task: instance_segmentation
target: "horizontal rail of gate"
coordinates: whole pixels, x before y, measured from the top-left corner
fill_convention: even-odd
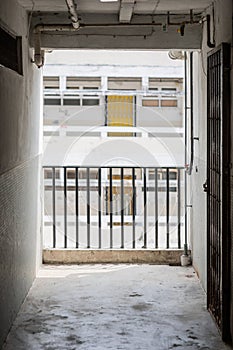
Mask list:
[[[44,248],[98,249],[181,249],[184,243],[185,235],[186,219],[184,203],[185,193],[184,179],[185,175],[185,169],[181,167],[134,167],[104,166],[99,168],[95,167],[75,166],[44,166],[43,170],[44,174],[44,227],[43,244]]]

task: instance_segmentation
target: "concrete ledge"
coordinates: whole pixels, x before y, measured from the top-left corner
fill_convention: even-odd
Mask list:
[[[43,263],[48,264],[77,264],[100,263],[148,263],[169,265],[168,264],[180,265],[180,257],[184,251],[180,249],[176,250],[172,249],[168,250],[124,250],[87,250],[65,249],[43,249]]]

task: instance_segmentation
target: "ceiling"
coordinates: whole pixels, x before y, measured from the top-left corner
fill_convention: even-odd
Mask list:
[[[126,8],[132,6],[134,14],[156,14],[163,13],[169,11],[173,13],[181,12],[186,14],[191,9],[199,11],[205,10],[212,2],[212,0],[143,0],[119,0],[116,2],[102,2],[99,0],[75,0],[77,8],[80,13],[118,13],[123,5]],[[51,12],[63,12],[67,10],[67,8],[65,0],[18,0],[19,4],[29,11],[34,10],[34,11]]]
[[[81,25],[75,33],[63,28],[67,25],[72,27],[71,21],[72,17],[68,10],[66,0],[18,0],[19,4],[33,15],[29,17],[31,20],[31,32],[39,26],[43,27],[40,37],[42,48],[78,48],[117,49],[159,49],[176,48],[199,49],[201,45],[202,35],[202,22],[200,22],[206,9],[212,6],[212,0],[121,0],[109,2],[103,2],[99,0],[73,0],[77,6],[78,23]],[[186,28],[182,34],[182,26]],[[32,35],[31,45],[34,44]]]

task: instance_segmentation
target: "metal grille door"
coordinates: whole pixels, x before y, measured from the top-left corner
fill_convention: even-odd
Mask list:
[[[229,48],[227,44],[223,44],[221,47],[210,53],[208,57],[208,64],[207,87],[208,91],[207,100],[208,111],[207,132],[207,236],[208,280],[207,301],[209,309],[222,333],[223,338],[227,339],[229,332],[229,310],[230,306],[229,297],[230,276],[229,273],[229,239],[230,235],[229,216],[229,150],[230,110],[229,87]]]

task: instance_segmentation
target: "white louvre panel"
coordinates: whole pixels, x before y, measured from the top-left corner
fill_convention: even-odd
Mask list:
[[[43,79],[44,90],[45,89],[59,89],[59,77],[57,76],[45,76]]]
[[[101,78],[99,77],[71,77],[71,76],[66,78],[66,88],[69,89],[80,89],[91,88],[95,89],[98,88],[98,90],[101,86]]]
[[[163,89],[167,89],[171,88],[172,89],[176,88],[177,91],[182,90],[183,80],[184,79],[178,78],[149,78],[149,89],[153,89],[158,88],[159,90]]]
[[[108,81],[108,89],[111,90],[141,90],[142,87],[142,83],[141,78],[124,78],[118,77],[120,78],[109,78]]]

